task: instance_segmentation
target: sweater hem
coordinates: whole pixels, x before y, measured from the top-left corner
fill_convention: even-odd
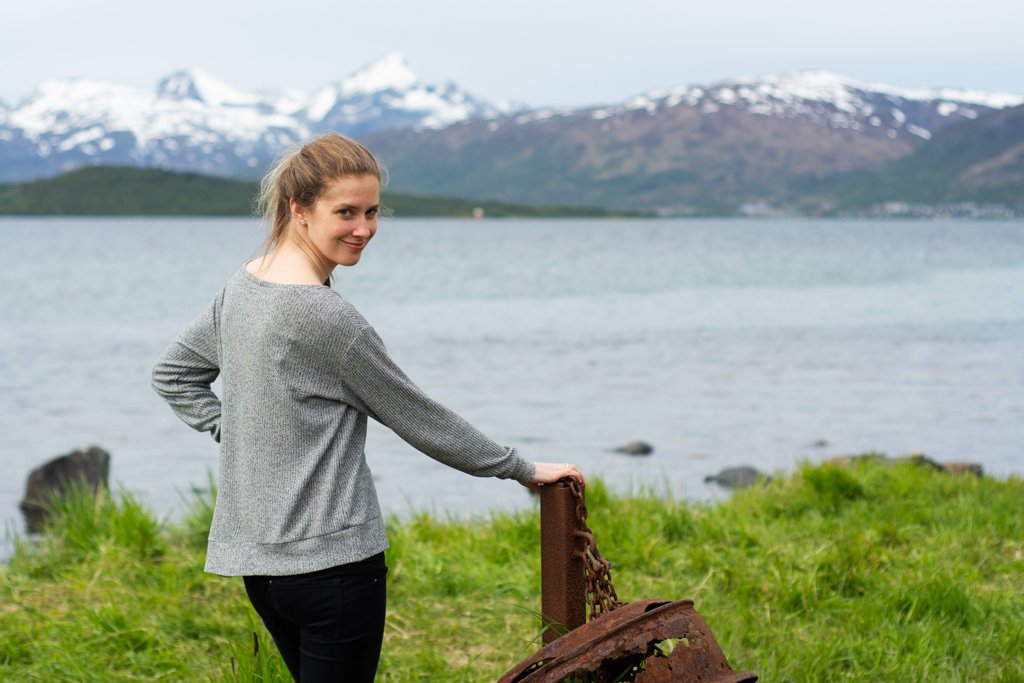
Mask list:
[[[328,534],[284,543],[228,542],[209,540],[205,572],[221,576],[283,576],[307,573],[367,559],[389,548],[383,517],[377,517],[365,523]]]

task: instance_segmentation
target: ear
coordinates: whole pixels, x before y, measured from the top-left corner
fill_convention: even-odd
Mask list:
[[[292,217],[294,220],[305,223],[305,212],[302,206],[298,204],[294,198],[289,198],[289,205]]]

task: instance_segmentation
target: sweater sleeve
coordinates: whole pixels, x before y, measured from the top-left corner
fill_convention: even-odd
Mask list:
[[[500,446],[452,411],[429,397],[416,386],[389,357],[380,338],[372,327],[364,327],[345,352],[343,382],[372,412],[372,416],[391,429],[413,447],[440,462],[474,476],[513,479],[527,484],[534,475],[534,465],[520,456],[514,448]]]
[[[152,386],[182,420],[197,431],[210,431],[215,441],[220,441],[221,403],[211,386],[220,373],[217,333],[217,298],[196,318],[184,329],[159,358],[152,371]]]

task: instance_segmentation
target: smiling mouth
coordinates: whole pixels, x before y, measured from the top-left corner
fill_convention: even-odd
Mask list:
[[[343,240],[341,240],[345,245],[351,249],[358,251],[363,249],[366,246],[367,242],[355,243],[348,242]]]

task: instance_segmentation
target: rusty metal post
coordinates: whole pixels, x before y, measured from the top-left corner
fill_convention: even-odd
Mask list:
[[[584,624],[586,617],[586,579],[582,553],[584,540],[575,534],[580,529],[576,509],[576,502],[571,489],[564,480],[553,484],[542,486],[540,491],[541,525],[542,613],[545,626],[555,624],[555,628],[546,628],[543,633],[543,644],[550,644],[562,633],[562,627],[570,631]]]

